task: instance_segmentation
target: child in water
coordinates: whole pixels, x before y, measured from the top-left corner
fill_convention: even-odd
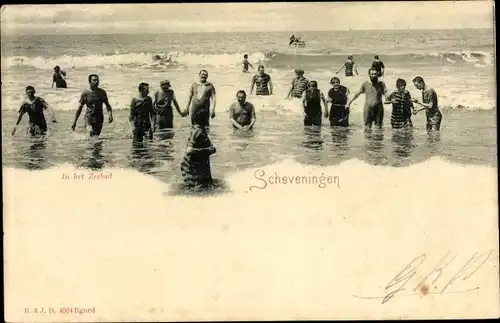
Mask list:
[[[204,116],[200,111],[196,111],[194,117],[194,124],[192,127],[190,136],[187,143],[186,153],[181,164],[181,172],[186,188],[210,188],[213,184],[213,180],[211,175],[210,158],[211,155],[216,153],[216,150],[209,138],[203,121]]]

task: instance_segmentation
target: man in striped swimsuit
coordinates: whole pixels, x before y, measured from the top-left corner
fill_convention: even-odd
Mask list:
[[[251,90],[250,91],[250,95],[252,95],[254,87],[256,87],[256,95],[265,96],[272,95],[273,91],[273,86],[270,75],[266,73],[265,74],[265,69],[263,65],[259,65],[258,68],[258,74],[253,77],[252,80]]]
[[[292,98],[290,97],[297,98],[302,98],[302,94],[309,88],[309,82],[304,76],[304,71],[301,69],[296,69],[295,72],[296,76],[292,81],[291,87],[289,92],[287,96],[287,99]]]

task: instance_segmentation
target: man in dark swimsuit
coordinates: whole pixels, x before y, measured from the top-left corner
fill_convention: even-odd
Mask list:
[[[65,79],[66,75],[65,71],[60,70],[60,68],[59,66],[55,66],[54,68],[53,81],[51,87],[53,87],[55,83],[56,84],[56,88],[67,88],[67,84]]]
[[[248,55],[246,54],[245,53],[244,58],[242,62],[243,68],[242,72],[247,73],[249,72],[249,67],[252,67],[252,69],[254,68],[250,62],[248,60]]]
[[[153,132],[152,125],[154,125],[154,121],[155,116],[154,112],[152,99],[149,95],[149,84],[145,83],[140,83],[138,87],[139,93],[137,97],[132,98],[130,105],[130,111],[129,120],[132,124],[133,130],[133,142],[142,142],[145,136],[149,139],[153,139]]]
[[[200,81],[199,83],[195,83],[191,86],[187,106],[186,108],[191,116],[191,122],[193,126],[197,122],[201,122],[198,120],[204,120],[201,125],[203,127],[209,127],[209,119],[215,117],[216,97],[216,93],[214,85],[211,83],[207,82],[208,74],[207,70],[201,70],[199,73]],[[197,118],[194,117],[196,111],[201,111],[201,115]]]
[[[310,81],[309,87],[303,94],[302,99],[304,107],[304,126],[322,126],[322,107],[321,102],[325,107],[326,112],[326,100],[323,94],[319,89],[316,81]]]
[[[424,108],[414,112],[414,115],[421,111],[425,109],[426,113],[427,124],[426,125],[427,131],[440,131],[440,127],[442,120],[442,114],[440,111],[438,104],[438,98],[437,94],[433,88],[427,86],[423,78],[418,76],[413,79],[414,86],[418,89],[422,91],[422,103],[415,99],[412,101],[417,104],[418,104]]]
[[[411,117],[413,109],[413,105],[411,95],[406,89],[406,81],[403,79],[398,79],[396,82],[397,91],[393,92],[387,97],[386,104],[392,104],[391,125],[393,129],[410,128],[412,127]]]
[[[340,85],[340,79],[336,77],[333,77],[330,82],[332,87],[329,91],[327,100],[331,105],[329,115],[327,110],[324,117],[329,118],[330,122],[330,126],[341,126],[345,127],[349,126],[349,112],[346,108],[349,92],[348,88],[344,86]]]
[[[272,95],[273,91],[273,86],[270,75],[266,73],[265,74],[265,69],[263,65],[259,65],[258,70],[258,74],[253,77],[252,79],[252,83],[250,93],[250,95],[252,95],[254,87],[256,87],[256,95],[266,96],[271,95]]]
[[[74,122],[71,128],[74,132],[76,124],[85,104],[87,107],[85,115],[85,125],[91,136],[99,136],[102,130],[103,124],[104,122],[103,109],[102,105],[105,104],[109,115],[108,120],[110,124],[113,121],[112,108],[108,101],[107,92],[99,87],[99,77],[95,74],[90,74],[88,78],[90,89],[82,92],[79,102],[79,106],[76,113]]]
[[[372,68],[376,70],[377,72],[378,77],[384,77],[385,67],[383,62],[379,60],[379,56],[378,55],[374,55],[374,60],[372,64]]]
[[[45,135],[47,131],[47,123],[44,114],[44,110],[49,109],[48,103],[43,99],[34,95],[36,92],[34,86],[28,86],[25,91],[27,96],[26,100],[22,104],[19,111],[19,115],[15,126],[12,132],[12,136],[17,132],[17,127],[21,121],[24,114],[28,112],[29,120],[29,126],[28,131],[32,136]],[[52,115],[52,122],[56,122],[55,114],[52,108],[50,108]]]
[[[233,103],[229,108],[229,116],[233,126],[236,129],[245,130],[251,130],[256,122],[256,117],[254,105],[247,101],[246,100],[246,92],[242,90],[237,92],[237,102]]]
[[[173,103],[178,113],[183,117],[188,116],[188,111],[182,112],[180,111],[180,107],[176,99],[174,91],[171,87],[169,81],[165,80],[160,83],[161,90],[155,92],[154,97],[155,120],[156,122],[155,127],[161,130],[164,129],[173,129],[173,114],[172,103]]]
[[[358,93],[357,92],[348,104],[347,104],[346,108],[349,109],[350,105],[363,93],[365,93],[364,120],[365,127],[371,128],[374,122],[378,128],[382,128],[383,122],[384,110],[382,96],[387,94],[387,90],[384,82],[378,80],[378,71],[372,68],[369,71],[370,81],[365,81],[362,85]]]
[[[359,75],[357,70],[358,69],[354,67],[355,63],[353,60],[353,56],[349,56],[347,61],[344,64],[336,73],[337,75],[345,66],[345,76],[350,77],[354,76],[353,73],[353,69],[356,73],[356,75]]]

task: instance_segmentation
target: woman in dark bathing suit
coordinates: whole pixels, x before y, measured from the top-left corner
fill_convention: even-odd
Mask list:
[[[342,126],[346,127],[349,126],[349,111],[346,107],[349,91],[345,86],[340,85],[340,79],[336,77],[333,77],[330,82],[332,86],[328,93],[328,97],[327,101],[331,103],[330,112],[329,114],[330,126]]]

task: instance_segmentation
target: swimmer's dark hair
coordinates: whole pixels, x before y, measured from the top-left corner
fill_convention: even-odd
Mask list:
[[[54,69],[60,69],[60,66],[55,66]]]
[[[258,69],[262,68],[260,67],[265,68],[264,65],[260,64],[258,67]]]
[[[248,54],[244,54],[244,58],[248,58]]]
[[[416,76],[412,81],[413,82],[425,84],[425,83],[424,79],[420,76]]]
[[[246,97],[247,96],[245,91],[243,90],[239,90],[239,92],[238,90],[236,94],[238,97],[238,94],[242,94]]]
[[[25,92],[29,90],[31,90],[35,91],[35,88],[32,86],[27,86],[25,90]]]
[[[351,55],[352,56],[348,56],[348,59],[353,59],[353,56]]]
[[[143,91],[145,89],[143,88],[149,87],[149,84],[144,82],[143,82],[139,84],[138,89],[139,91]]]
[[[95,76],[95,77],[99,78],[100,77],[96,74],[90,74],[88,77],[88,81],[90,84],[91,78]]]
[[[396,87],[402,86],[406,86],[407,84],[405,80],[400,78],[398,78],[396,82]]]
[[[206,72],[208,75],[208,71],[204,69],[203,69],[201,70],[200,70],[199,74],[200,76],[202,72]]]
[[[375,55],[374,57],[375,59],[379,59],[379,55]]]
[[[318,82],[315,80],[311,80],[309,83],[310,87],[312,84],[316,84],[314,85],[318,86]]]

